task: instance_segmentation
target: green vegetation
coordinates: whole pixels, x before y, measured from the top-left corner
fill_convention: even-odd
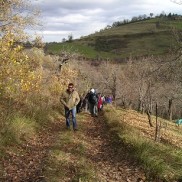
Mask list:
[[[7,126],[3,128],[0,143],[1,146],[11,144],[16,142],[18,143],[22,141],[22,139],[25,140],[31,139],[32,137],[36,135],[36,130],[35,132],[36,126],[36,125],[35,121],[34,121],[23,116],[23,117],[18,116],[14,116],[7,124]]]
[[[47,51],[50,53],[56,54],[63,50],[67,50],[76,52],[88,58],[109,58],[113,59],[126,58],[131,56],[136,57],[150,55],[159,55],[164,54],[169,52],[172,47],[176,44],[175,41],[172,30],[177,29],[175,30],[181,29],[182,25],[181,20],[171,20],[159,18],[152,18],[154,19],[145,20],[121,25],[116,27],[112,27],[104,30],[100,30],[100,32],[95,33],[82,38],[71,42],[57,43],[51,43],[47,44]]]
[[[174,146],[167,144],[161,142],[161,143],[154,142],[154,139],[149,138],[149,135],[144,135],[141,129],[140,129],[134,124],[131,125],[130,121],[126,119],[126,122],[123,121],[124,116],[122,111],[112,108],[107,108],[105,111],[105,118],[108,125],[112,134],[113,134],[114,140],[117,140],[117,146],[120,141],[120,145],[124,145],[125,151],[127,151],[129,158],[132,158],[137,161],[137,163],[141,165],[148,175],[154,180],[158,179],[162,179],[168,181],[172,181],[172,180],[181,178],[182,174],[181,166],[182,164],[182,152],[181,148],[175,147],[175,151]],[[140,121],[135,118],[136,123]],[[142,123],[139,123],[140,127],[141,127]],[[144,128],[147,130],[147,127]],[[182,138],[182,134],[180,137]],[[124,149],[119,149],[122,150]]]
[[[78,53],[86,57],[90,58],[94,58],[100,56],[98,57],[103,57],[105,58],[114,56],[112,54],[112,53],[101,51],[97,51],[93,48],[85,45],[78,42],[67,42],[63,43],[51,43],[47,45],[48,49],[48,52],[54,54],[58,54],[63,51],[66,51],[72,53],[70,52],[74,53]]]

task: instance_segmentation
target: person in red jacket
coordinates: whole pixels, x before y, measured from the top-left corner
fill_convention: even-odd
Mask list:
[[[102,97],[100,93],[98,93],[98,111],[101,111],[103,106],[103,101]]]

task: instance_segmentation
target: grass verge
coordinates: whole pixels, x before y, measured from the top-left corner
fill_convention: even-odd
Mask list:
[[[172,181],[181,179],[182,175],[182,169],[181,171],[182,161],[182,152],[181,148],[175,148],[172,146],[154,142],[153,140],[148,139],[142,135],[140,131],[134,127],[130,126],[123,122],[122,123],[122,118],[120,113],[118,114],[116,109],[111,107],[105,108],[105,120],[115,140],[119,141],[122,146],[123,144],[126,153],[129,157],[133,159],[140,165],[141,165],[146,172],[147,176],[152,180],[156,180],[160,179],[171,182]]]

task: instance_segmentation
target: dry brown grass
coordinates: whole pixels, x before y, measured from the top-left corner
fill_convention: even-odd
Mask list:
[[[152,140],[155,138],[155,124],[156,120],[155,116],[152,116],[152,123],[154,127],[150,127],[148,120],[148,118],[146,114],[142,114],[137,112],[138,111],[131,110],[127,110],[117,109],[116,111],[118,115],[122,118],[122,121],[132,126],[141,131],[141,135]],[[178,147],[182,148],[182,128],[179,126],[178,126],[173,122],[167,120],[161,119],[163,118],[158,118],[158,121],[161,122],[161,138],[160,136],[161,142],[163,142]]]

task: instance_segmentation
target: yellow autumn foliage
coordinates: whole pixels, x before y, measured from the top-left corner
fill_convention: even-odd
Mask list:
[[[0,93],[2,97],[8,98],[12,98],[17,101],[23,100],[27,93],[33,90],[35,91],[37,89],[38,85],[41,81],[42,75],[41,77],[41,72],[37,72],[34,65],[35,60],[34,60],[26,55],[20,45],[13,44],[14,40],[14,35],[9,32],[5,36],[0,39],[0,47],[2,47],[2,49],[0,49],[0,60],[1,58],[0,67]]]

